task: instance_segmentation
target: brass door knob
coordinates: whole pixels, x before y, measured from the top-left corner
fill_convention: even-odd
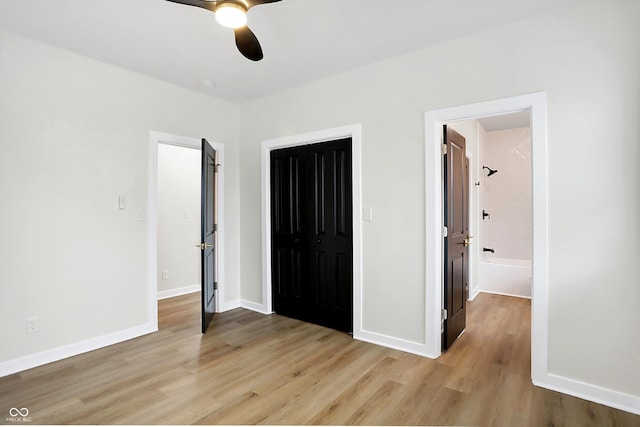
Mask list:
[[[194,245],[202,250],[209,248],[214,246],[206,243],[202,243]]]

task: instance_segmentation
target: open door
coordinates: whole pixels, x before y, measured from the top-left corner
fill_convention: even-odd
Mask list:
[[[201,292],[202,314],[202,333],[205,333],[213,317],[215,309],[215,292],[217,288],[216,273],[216,233],[217,229],[216,206],[216,197],[217,171],[216,152],[206,140],[202,139],[201,187],[201,242],[199,246],[201,250]]]
[[[468,291],[469,269],[469,231],[468,160],[466,156],[466,139],[449,127],[444,126],[444,132],[446,151],[444,158],[444,224],[447,228],[447,235],[444,239],[444,301],[445,313],[443,327],[442,346],[444,350],[448,349],[464,330],[466,325],[466,307]]]

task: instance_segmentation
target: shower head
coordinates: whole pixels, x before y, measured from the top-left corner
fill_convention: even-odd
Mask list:
[[[487,169],[489,172],[487,176],[488,177],[498,172],[498,170],[494,170],[486,166],[483,166],[483,169]]]

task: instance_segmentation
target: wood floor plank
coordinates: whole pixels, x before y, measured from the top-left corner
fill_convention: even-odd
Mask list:
[[[445,383],[451,375],[454,369],[447,365],[442,365],[431,363],[424,363],[424,360],[417,363],[422,367],[421,371],[416,372],[413,380],[405,384],[402,398],[397,406],[380,417],[380,423],[384,425],[420,425],[426,414],[429,410],[429,406],[438,395]]]
[[[350,340],[349,344],[334,354],[327,354],[326,359],[310,370],[307,374],[284,386],[278,391],[277,398],[288,402],[263,420],[265,424],[287,424],[291,425],[304,424],[326,406],[326,402],[331,400],[335,395],[343,392],[359,377],[373,366],[380,357],[380,349],[370,344]]]
[[[388,377],[393,366],[398,364],[398,359],[387,357],[378,362],[374,367],[361,376],[345,390],[338,394],[335,399],[331,401],[326,405],[309,420],[309,424],[318,425],[335,425],[339,424],[353,415],[354,409],[363,405],[371,396],[376,388],[382,386],[382,382]]]
[[[191,424],[408,425],[549,426],[640,426],[639,416],[533,386],[530,379],[530,300],[482,293],[468,304],[467,330],[446,354],[433,360],[354,340],[347,334],[275,315],[268,316],[242,309],[216,314],[208,334],[200,334],[200,297],[197,293],[159,301],[159,332],[26,371],[0,378],[0,414],[7,414],[10,407],[29,408],[32,424]]]
[[[380,423],[380,420],[386,412],[394,410],[400,403],[400,397],[404,394],[402,389],[408,387],[395,381],[389,380],[384,383],[380,388],[378,388],[371,398],[362,405],[346,420],[345,424],[350,425],[372,425]]]

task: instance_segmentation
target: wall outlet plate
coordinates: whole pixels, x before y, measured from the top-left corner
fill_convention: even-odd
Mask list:
[[[30,317],[26,319],[26,334],[32,334],[38,332],[39,332],[39,319],[36,315],[36,317]]]
[[[372,221],[373,219],[373,215],[372,208],[370,207],[364,207],[363,210],[363,221]]]

